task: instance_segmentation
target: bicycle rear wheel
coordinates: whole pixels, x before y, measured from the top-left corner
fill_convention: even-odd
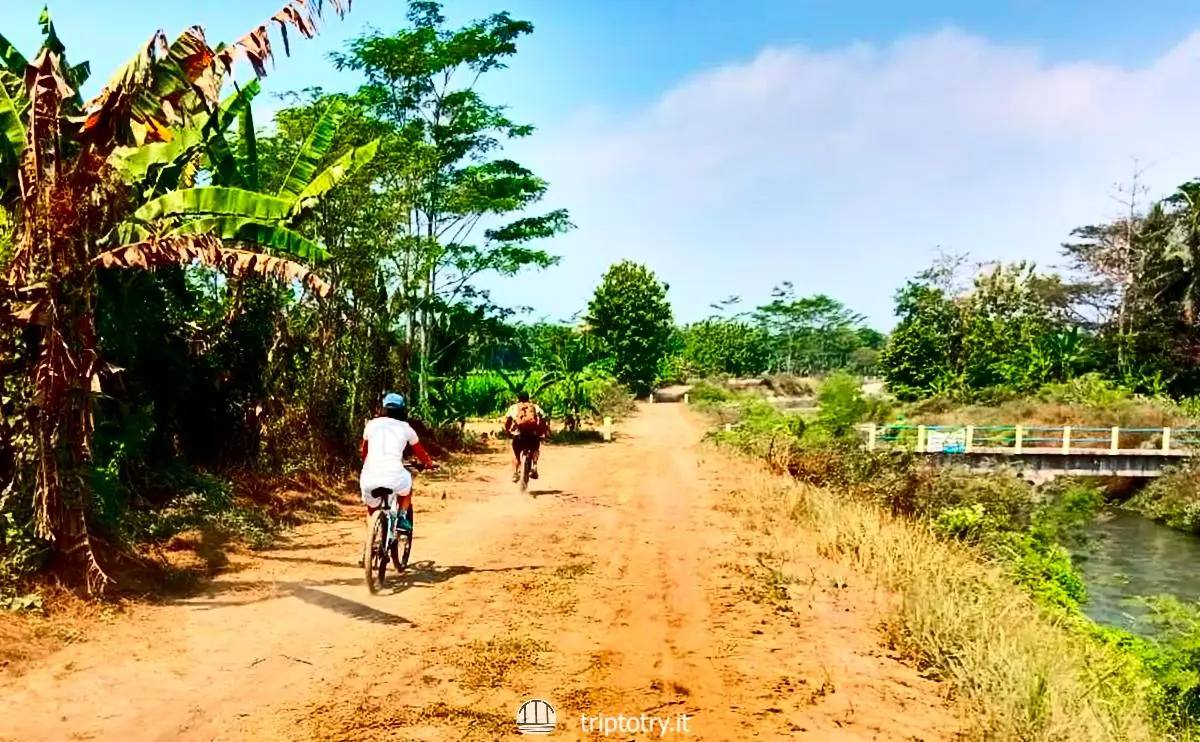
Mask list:
[[[368,537],[364,547],[364,556],[363,561],[366,584],[371,594],[376,594],[383,583],[387,556],[384,549],[386,522],[382,510],[377,510],[371,517],[368,528]]]
[[[522,471],[520,479],[520,486],[521,492],[527,491],[532,465],[532,457],[530,452],[527,450],[523,452],[523,462]]]
[[[400,553],[400,558],[397,567],[398,572],[406,569],[408,565],[411,551],[413,535],[411,530],[407,532],[401,532],[400,537],[403,543]],[[413,517],[413,509],[411,501],[406,511],[406,516],[410,526],[414,524]]]

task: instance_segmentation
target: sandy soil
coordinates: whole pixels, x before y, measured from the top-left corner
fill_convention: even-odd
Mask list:
[[[363,524],[352,520],[304,527],[274,550],[238,559],[199,596],[138,610],[0,685],[0,738],[19,740],[517,740],[515,718],[521,703],[534,698],[547,700],[557,712],[555,739],[603,739],[603,719],[588,733],[586,717],[645,717],[645,729],[611,730],[610,739],[744,739],[950,740],[959,725],[937,686],[881,651],[876,630],[880,598],[867,588],[773,590],[756,565],[756,535],[721,508],[737,463],[697,448],[702,426],[682,404],[653,404],[619,426],[615,442],[544,448],[542,476],[524,496],[506,479],[503,453],[485,455],[459,482],[418,481],[413,567],[372,597],[355,565]],[[828,567],[812,555],[814,575]]]

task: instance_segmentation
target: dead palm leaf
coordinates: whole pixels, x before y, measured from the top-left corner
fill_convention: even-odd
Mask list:
[[[168,46],[164,32],[156,31],[127,64],[117,72],[103,91],[85,106],[81,138],[106,150],[115,145],[140,146],[145,143],[170,141],[171,127],[200,112],[212,110],[219,102],[219,91],[222,80],[231,75],[235,60],[243,56],[249,61],[257,77],[267,76],[266,63],[274,58],[268,28],[271,23],[277,25],[283,37],[285,54],[291,56],[286,31],[290,25],[306,38],[315,37],[317,22],[324,9],[324,0],[291,0],[268,20],[232,44],[214,49],[208,45],[201,27],[190,27]],[[334,11],[341,19],[350,8],[350,0],[330,0]]]
[[[168,237],[123,245],[101,253],[94,259],[101,267],[148,268],[197,262],[224,270],[231,276],[238,277],[252,274],[272,277],[285,281],[297,281],[322,298],[328,297],[332,290],[331,286],[314,272],[300,263],[256,252],[225,247],[220,238],[212,234],[169,236]]]

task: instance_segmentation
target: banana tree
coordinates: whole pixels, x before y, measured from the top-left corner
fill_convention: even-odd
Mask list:
[[[220,90],[237,60],[248,60],[256,78],[264,76],[273,51],[267,24],[278,27],[288,54],[288,28],[312,38],[324,9],[323,0],[291,0],[269,20],[229,46],[209,47],[201,27],[190,28],[169,45],[163,32],[155,32],[96,98],[85,102],[79,92],[90,71],[86,64],[71,65],[47,11],[42,12],[43,45],[31,60],[0,35],[0,204],[16,217],[14,248],[0,280],[0,397],[7,402],[0,411],[1,453],[15,462],[2,475],[7,492],[27,487],[33,491],[36,533],[84,570],[89,590],[99,589],[108,581],[97,562],[87,530],[94,393],[99,390],[103,365],[98,357],[94,311],[97,269],[104,266],[148,267],[199,260],[238,273],[264,273],[305,281],[320,292],[324,284],[302,264],[224,243],[227,236],[241,243],[293,249],[302,256],[321,254],[298,235],[288,234],[285,223],[304,202],[298,197],[277,198],[230,189],[176,188],[188,179],[186,167],[175,175],[158,168],[154,189],[129,183],[115,164],[129,148],[171,144],[198,117],[221,112]],[[350,0],[332,0],[330,6],[340,18],[349,8]],[[175,163],[179,158],[147,155],[150,160]]]
[[[319,173],[317,167],[326,157],[345,115],[345,104],[339,100],[328,106],[288,168],[283,184],[273,193],[261,193],[250,102],[260,89],[254,84],[239,91],[205,119],[195,118],[168,143],[145,145],[134,150],[117,152],[118,166],[141,193],[152,197],[120,224],[106,241],[121,244],[154,238],[215,234],[226,240],[245,242],[311,262],[319,262],[329,257],[323,247],[293,229],[322,196],[374,157],[379,140],[350,149]],[[197,170],[200,157],[208,156],[215,186],[187,187],[186,177]],[[235,118],[241,119],[246,156],[237,158],[224,133]],[[165,186],[169,190],[156,196]]]
[[[558,388],[557,400],[564,410],[564,423],[567,430],[572,431],[578,429],[583,414],[596,411],[587,389],[589,383],[614,378],[603,362],[594,361],[598,354],[591,334],[564,328],[564,332],[550,338],[546,346],[540,350],[539,364],[545,369],[544,386]]]

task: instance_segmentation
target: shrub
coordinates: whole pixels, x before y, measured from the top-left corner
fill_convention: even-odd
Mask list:
[[[1046,385],[1038,392],[1038,397],[1046,402],[1064,404],[1073,404],[1091,407],[1108,407],[1132,399],[1132,393],[1097,373],[1088,373],[1065,382]]]
[[[723,402],[730,400],[734,397],[733,393],[726,389],[710,382],[704,381],[694,385],[689,392],[689,400],[693,403],[702,406],[707,404],[711,404]]]
[[[863,395],[858,381],[847,374],[838,373],[825,380],[818,397],[820,406],[818,417],[819,424],[835,437],[846,435],[853,427],[864,419],[870,410],[870,404]]]
[[[603,380],[594,382],[588,387],[591,409],[601,418],[605,417],[620,418],[632,412],[634,408],[633,395],[627,388],[615,380]]]
[[[1195,464],[1190,461],[1154,479],[1128,501],[1127,506],[1147,516],[1174,528],[1200,534],[1200,472]]]
[[[20,584],[41,567],[48,552],[44,544],[34,537],[31,525],[27,520],[20,518],[12,512],[0,512],[0,606],[16,608],[24,606],[18,602]]]

